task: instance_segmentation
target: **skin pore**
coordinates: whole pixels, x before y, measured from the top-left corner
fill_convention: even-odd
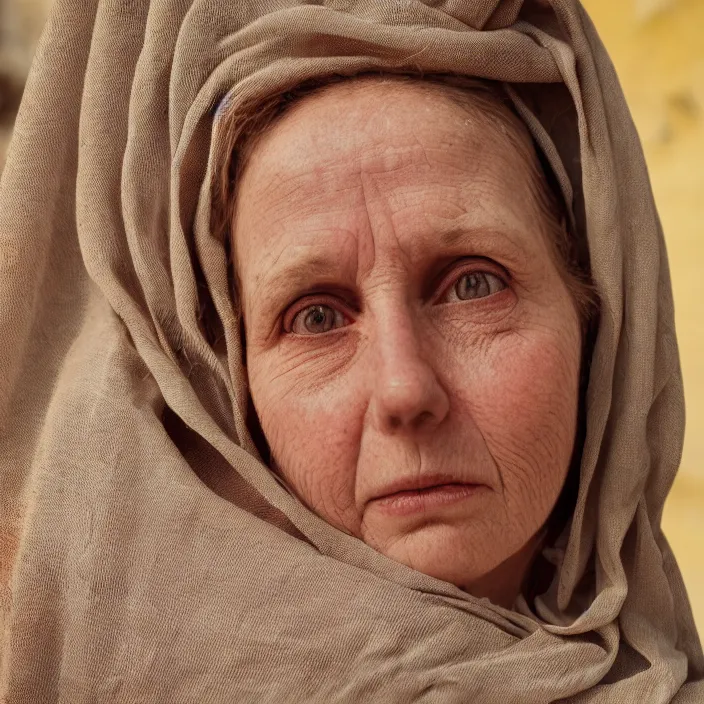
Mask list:
[[[545,212],[537,204],[530,166],[498,121],[451,100],[443,87],[366,79],[337,85],[302,100],[268,130],[253,151],[240,180],[232,235],[245,324],[247,372],[254,407],[271,452],[272,466],[309,508],[335,527],[357,537],[389,558],[511,608],[540,540],[540,532],[560,493],[572,455],[577,417],[581,338],[578,311],[551,253]]]

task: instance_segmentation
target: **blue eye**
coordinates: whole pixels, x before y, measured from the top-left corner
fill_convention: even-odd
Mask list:
[[[459,278],[452,289],[457,297],[457,299],[462,301],[485,297],[499,292],[507,287],[500,278],[489,272],[475,271],[465,273]]]
[[[290,330],[294,333],[302,335],[313,335],[327,332],[335,327],[342,327],[344,324],[344,316],[330,306],[322,304],[315,304],[302,309],[294,316]]]

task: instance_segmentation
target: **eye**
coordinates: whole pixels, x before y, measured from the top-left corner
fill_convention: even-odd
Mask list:
[[[463,301],[486,297],[499,292],[506,288],[506,284],[497,276],[491,272],[481,271],[470,271],[461,275],[454,285],[448,292],[448,298],[452,301],[454,296],[456,300]]]
[[[301,335],[313,335],[327,332],[335,328],[345,326],[345,316],[341,313],[328,305],[320,304],[314,304],[306,307],[300,310],[294,317],[291,324],[291,332]]]

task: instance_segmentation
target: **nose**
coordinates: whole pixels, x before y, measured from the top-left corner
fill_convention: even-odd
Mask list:
[[[409,311],[399,310],[386,314],[377,321],[375,338],[373,384],[370,407],[376,426],[385,434],[433,429],[445,418],[449,410],[449,398],[437,375],[434,361],[424,358],[415,324]]]

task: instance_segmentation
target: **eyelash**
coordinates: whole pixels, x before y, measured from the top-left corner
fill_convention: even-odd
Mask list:
[[[479,267],[475,262],[474,266],[463,269],[458,273],[444,278],[440,286],[443,293],[440,297],[441,298],[465,276],[473,274],[486,274],[496,277],[504,287],[498,291],[476,299],[478,301],[497,295],[508,287],[508,277],[505,271],[497,272],[498,266],[487,266],[488,262]],[[316,306],[330,307],[335,312],[339,311],[339,299],[335,299],[324,293],[319,294],[311,293],[298,301],[304,305],[297,306],[285,315],[283,323],[284,332],[288,334],[297,334],[292,332],[293,323],[299,314]],[[325,335],[327,332],[323,332],[300,336],[316,336]],[[455,301],[455,303],[469,303],[472,299]],[[341,328],[332,328],[329,332],[333,332]],[[347,314],[341,313],[344,317],[348,318]],[[449,278],[449,283],[445,284]]]

